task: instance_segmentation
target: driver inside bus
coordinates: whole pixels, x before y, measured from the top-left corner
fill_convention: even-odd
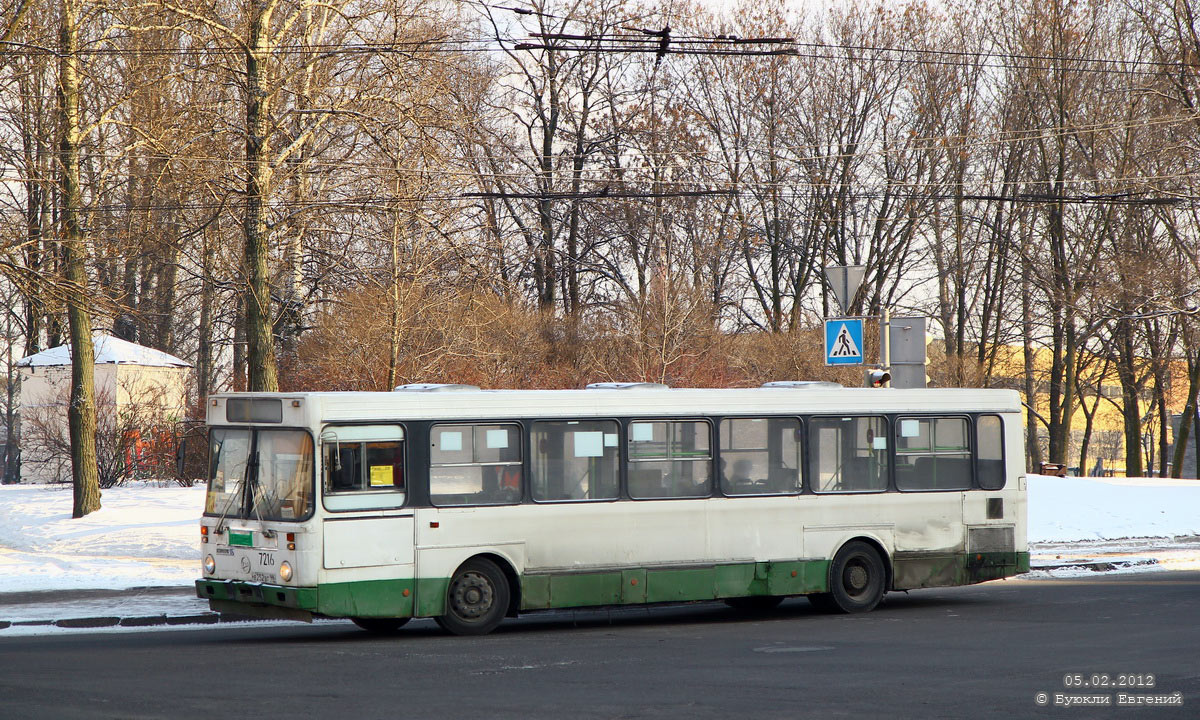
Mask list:
[[[729,485],[734,488],[746,488],[754,484],[754,482],[750,475],[752,470],[753,464],[749,459],[743,458],[735,461],[728,478]]]

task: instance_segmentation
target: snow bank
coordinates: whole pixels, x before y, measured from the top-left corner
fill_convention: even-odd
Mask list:
[[[1200,534],[1200,481],[1144,478],[1063,478],[1035,475],[1028,475],[1028,537],[1031,542],[1065,542],[1130,538],[1168,538]]]
[[[199,575],[198,524],[204,501],[204,487],[159,487],[142,484],[104,490],[101,510],[80,519],[71,519],[72,493],[69,486],[0,486],[0,592],[70,589],[121,589],[140,586],[191,584]]]

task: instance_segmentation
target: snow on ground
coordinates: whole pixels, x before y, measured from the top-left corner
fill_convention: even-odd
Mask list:
[[[1200,481],[1151,478],[1064,478],[1028,475],[1028,517],[1030,542],[1057,543],[1080,541],[1106,541],[1128,538],[1172,538],[1186,536],[1200,536]]]
[[[123,589],[148,586],[189,586],[200,576],[198,524],[204,501],[204,488],[139,484],[105,490],[101,510],[78,520],[71,519],[72,492],[68,486],[0,486],[0,593],[76,589]],[[1200,568],[1200,480],[1061,478],[1028,475],[1029,535],[1035,565],[1064,565],[1078,559],[1122,559],[1153,558],[1158,564],[1131,565],[1129,571]],[[1060,576],[1093,571],[1065,568],[1035,572],[1032,577]]]
[[[0,486],[0,593],[68,589],[117,589],[161,585],[190,585],[199,575],[198,523],[204,500],[204,487],[157,486],[147,482],[103,491],[100,510],[80,519],[71,519],[73,497],[70,486]]]

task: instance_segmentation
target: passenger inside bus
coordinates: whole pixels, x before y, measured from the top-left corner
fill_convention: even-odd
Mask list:
[[[522,473],[520,465],[497,465],[484,467],[483,490],[484,502],[501,504],[519,502],[521,498],[521,485]]]
[[[755,480],[750,477],[753,465],[752,461],[745,458],[734,461],[728,480],[732,487],[737,488],[747,488],[755,484]]]

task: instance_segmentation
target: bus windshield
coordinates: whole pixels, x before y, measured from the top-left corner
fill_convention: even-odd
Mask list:
[[[285,521],[304,519],[312,513],[313,443],[311,435],[301,430],[233,428],[213,428],[210,433],[210,468],[204,514],[228,518]]]

